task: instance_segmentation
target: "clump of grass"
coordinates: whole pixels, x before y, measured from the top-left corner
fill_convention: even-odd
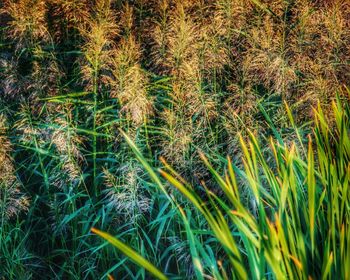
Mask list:
[[[176,204],[180,214],[183,218],[183,225],[186,230],[188,242],[197,279],[202,279],[206,275],[210,275],[216,279],[229,279],[233,277],[259,279],[269,276],[277,279],[298,278],[306,279],[313,278],[331,279],[337,277],[343,279],[349,278],[349,267],[342,265],[350,261],[349,248],[350,233],[349,222],[349,197],[350,138],[348,129],[350,125],[350,108],[348,104],[342,105],[339,99],[332,104],[335,123],[334,130],[327,124],[321,106],[315,112],[315,128],[305,148],[307,156],[294,144],[288,146],[283,143],[270,140],[269,153],[264,152],[257,138],[251,132],[248,142],[241,141],[243,169],[239,169],[229,158],[225,173],[222,177],[211,165],[206,157],[202,154],[202,159],[216,181],[224,195],[219,196],[203,185],[206,196],[200,196],[192,186],[186,182],[167,163],[159,173],[190,201],[199,215],[203,216],[208,225],[208,231],[203,232],[191,224],[192,215],[179,204],[174,197],[168,198]],[[223,251],[212,259],[205,243],[212,238],[222,247]],[[250,188],[255,211],[247,207],[239,192],[241,187]],[[150,168],[131,141],[131,146],[138,155],[145,167]],[[132,253],[127,255],[133,260],[137,253]],[[156,176],[155,181],[161,187],[160,179]],[[126,248],[118,245],[119,249],[125,252]],[[103,237],[109,241],[110,239],[99,233]],[[148,269],[145,264],[138,263]]]
[[[83,23],[80,31],[85,39],[85,43],[83,48],[84,56],[84,62],[81,70],[85,84],[85,88],[92,93],[93,97],[91,124],[92,139],[91,144],[92,151],[91,156],[92,168],[93,194],[98,196],[97,189],[97,184],[98,168],[97,164],[98,142],[97,132],[98,124],[98,113],[100,100],[103,100],[103,91],[106,80],[104,76],[104,72],[109,70],[108,63],[111,54],[114,47],[114,39],[117,35],[119,30],[115,20],[115,15],[111,8],[111,1],[96,1],[96,4],[87,21]]]

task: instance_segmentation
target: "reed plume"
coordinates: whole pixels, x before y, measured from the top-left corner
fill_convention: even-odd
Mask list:
[[[22,186],[21,182],[16,175],[16,170],[12,159],[10,155],[12,148],[11,144],[7,137],[8,130],[6,118],[4,114],[0,114],[0,171],[1,175],[0,182],[0,206],[1,216],[2,222],[5,218],[5,221],[18,215],[23,211],[27,211],[29,207],[29,199],[27,195],[21,191]]]
[[[111,8],[111,4],[109,0],[98,0],[87,20],[79,29],[85,41],[83,48],[85,62],[84,60],[81,71],[88,90],[100,91],[100,83],[104,81],[102,72],[109,70],[108,67],[111,54],[114,48],[114,38],[118,35],[119,31],[115,16]],[[87,27],[84,27],[86,23]]]
[[[44,43],[50,40],[49,30],[48,32],[46,17],[47,7],[45,0],[22,0],[18,1],[10,0],[5,0],[1,13],[7,15],[9,18],[8,27],[9,25],[8,35],[12,40],[16,41],[16,46],[17,50],[24,48],[33,48],[39,43]]]
[[[137,223],[139,219],[150,211],[151,200],[143,192],[139,177],[142,171],[139,166],[134,166],[131,164],[127,164],[120,167],[117,171],[118,177],[117,177],[108,170],[104,170],[104,176],[106,187],[105,192],[106,206],[119,214],[116,224],[120,224],[126,221],[133,223]],[[116,179],[118,178],[122,178],[124,179]]]
[[[85,162],[85,159],[80,149],[84,144],[82,136],[78,135],[72,123],[72,109],[67,106],[67,108],[61,108],[61,110],[65,111],[65,114],[57,116],[54,120],[53,124],[55,128],[50,134],[50,140],[57,150],[59,156],[60,164],[58,163],[57,178],[53,178],[54,183],[58,188],[63,189],[67,185],[74,187],[78,186],[80,183],[82,172],[82,168]]]
[[[147,89],[148,80],[146,72],[142,68],[140,64],[141,56],[141,47],[136,41],[135,35],[131,32],[134,22],[133,11],[129,5],[126,5],[123,10],[123,19],[125,22],[123,25],[123,35],[117,47],[113,53],[111,64],[111,72],[112,76],[111,81],[111,97],[118,99],[121,105],[121,113],[137,127],[147,120],[153,113],[153,100],[148,96]]]

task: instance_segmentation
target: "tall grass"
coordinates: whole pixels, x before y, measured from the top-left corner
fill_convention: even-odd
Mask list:
[[[328,124],[320,106],[315,112],[315,127],[305,147],[293,143],[287,144],[270,139],[268,150],[263,149],[255,135],[251,132],[247,143],[241,137],[242,160],[243,168],[239,168],[228,158],[224,175],[220,175],[212,166],[204,154],[200,156],[223,194],[219,196],[203,184],[205,195],[201,195],[165,162],[163,168],[159,170],[161,176],[181,193],[195,208],[192,212],[171,196],[167,196],[171,202],[176,203],[177,211],[182,217],[182,225],[185,231],[195,273],[197,279],[211,276],[215,279],[264,279],[347,279],[350,275],[350,268],[346,265],[350,260],[349,249],[350,232],[349,215],[350,137],[349,133],[350,121],[350,107],[348,103],[343,106],[338,98],[332,105],[335,125],[334,129]],[[132,148],[157,185],[168,195],[170,190],[164,190],[162,179],[155,175],[134,144],[127,138]],[[194,215],[200,215],[206,220],[207,226],[206,231],[191,223]],[[251,194],[249,204],[240,196],[241,188],[247,188]],[[211,258],[209,244],[219,244],[222,249]],[[112,243],[122,251],[127,253],[121,245]],[[135,254],[127,254],[133,260]],[[109,241],[102,233],[97,233]],[[148,269],[148,265],[138,263]]]
[[[347,197],[340,194],[342,200],[325,221],[317,216],[328,211],[327,203],[339,197],[326,191],[326,184],[346,181],[339,172],[338,160],[347,160],[347,150],[334,154],[340,144],[347,140],[337,125],[345,117],[343,130],[347,129],[346,113],[333,118],[332,102],[339,93],[336,109],[348,103],[345,89],[350,80],[350,7],[348,1],[274,0],[132,0],[2,0],[0,7],[0,279],[42,279],[146,279],[152,276],[90,231],[92,227],[108,233],[132,247],[139,255],[138,261],[156,267],[167,277],[177,279],[242,277],[272,277],[272,263],[278,256],[265,248],[266,236],[281,234],[281,230],[274,230],[279,220],[288,246],[294,240],[304,253],[289,252],[290,265],[285,249],[280,255],[280,275],[294,274],[296,263],[309,267],[311,277],[316,277],[329,266],[331,276],[337,273],[342,254],[336,248],[346,237]],[[324,243],[329,247],[320,249],[320,227],[338,228]],[[314,125],[313,118],[316,113],[319,136],[311,134],[310,151],[308,137]],[[191,201],[170,185],[182,183],[182,190],[191,195]],[[295,229],[300,225],[288,223],[300,221],[303,239]],[[252,217],[246,220],[239,216],[244,209]],[[155,168],[161,168],[167,180],[160,176]],[[322,262],[332,254],[332,263]],[[249,269],[249,264],[258,264],[259,268]],[[328,161],[321,159],[321,153],[329,157]],[[324,113],[317,109],[317,99]],[[237,211],[228,216],[227,209]],[[235,186],[231,166],[236,176]],[[292,205],[298,205],[298,211],[292,209]],[[326,183],[320,176],[328,176]],[[201,153],[209,159],[203,161]]]

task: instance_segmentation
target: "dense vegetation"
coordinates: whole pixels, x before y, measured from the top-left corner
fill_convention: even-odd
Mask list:
[[[0,279],[167,279],[350,279],[350,93],[350,2],[341,0],[133,0],[1,0],[0,8]]]

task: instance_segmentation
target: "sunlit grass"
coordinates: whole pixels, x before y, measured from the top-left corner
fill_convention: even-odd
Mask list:
[[[344,263],[349,263],[348,180],[349,131],[347,90],[350,80],[350,8],[348,1],[276,0],[132,0],[0,0],[0,279],[151,279],[154,274],[171,279],[209,279],[350,278]],[[119,250],[96,235],[97,231],[119,246]]]
[[[199,196],[194,189],[182,179],[166,164],[159,174],[186,197],[206,221],[210,230],[201,234],[199,229],[191,227],[190,218],[194,215],[177,205],[186,232],[196,276],[199,280],[207,274],[217,279],[228,279],[232,277],[240,279],[260,279],[272,276],[276,279],[348,279],[350,268],[344,264],[350,261],[349,246],[349,217],[350,141],[349,136],[350,118],[350,108],[347,103],[344,108],[338,101],[332,104],[336,128],[332,130],[323,117],[322,109],[315,110],[315,128],[308,141],[307,147],[303,148],[293,144],[287,145],[271,140],[269,151],[263,151],[256,137],[251,133],[248,143],[241,141],[244,168],[240,170],[229,159],[224,176],[220,176],[202,153],[202,159],[224,195],[219,196],[205,186],[206,197]],[[221,256],[216,259],[211,259],[205,246],[198,240],[212,236],[223,247],[226,257]],[[130,146],[158,186],[168,194],[163,185],[135,145],[127,138]],[[243,202],[239,193],[241,187],[251,189],[252,199],[256,209],[252,212]],[[138,254],[130,254],[125,248],[110,242],[136,262]],[[266,154],[273,154],[273,160],[266,161]],[[242,182],[242,187],[237,186],[237,178]],[[303,156],[302,150],[307,150],[307,158]],[[144,264],[138,262],[141,266],[148,267],[148,263]]]

